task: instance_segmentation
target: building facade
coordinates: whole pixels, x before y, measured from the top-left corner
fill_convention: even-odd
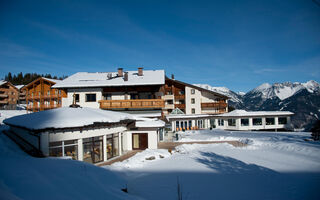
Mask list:
[[[164,122],[159,120],[141,119],[137,119],[133,116],[129,114],[90,108],[73,108],[65,107],[56,109],[39,112],[18,116],[4,120],[4,123],[10,126],[10,134],[18,137],[21,145],[24,143],[32,146],[40,151],[44,156],[57,157],[68,157],[71,159],[83,161],[90,163],[100,163],[119,156],[131,150],[156,149],[157,147],[160,130],[164,127]]]
[[[291,117],[294,113],[286,111],[253,111],[237,110],[232,111],[232,112],[214,116],[214,124],[216,128],[228,130],[276,130],[274,131],[281,130],[292,130]]]
[[[62,99],[62,106],[69,106],[75,100],[77,104],[83,107],[99,108],[109,110],[130,112],[134,113],[157,114],[164,116],[168,115],[177,107],[186,114],[217,114],[224,113],[228,111],[227,101],[228,97],[196,86],[172,79],[166,78],[164,70],[144,70],[140,68],[136,71],[125,71],[120,67],[117,72],[101,73],[89,73],[83,72],[77,73],[54,85],[53,88],[66,90],[68,97]]]
[[[61,80],[50,79],[42,77],[40,77],[22,88],[26,91],[26,98],[27,110],[30,111],[34,112],[46,110],[51,109],[58,108],[62,106],[62,98],[66,98],[67,94],[64,90],[52,88],[53,84],[54,85]]]
[[[1,80],[0,83],[0,108],[5,109],[11,109],[15,108],[19,98],[19,90],[13,85],[10,82]]]

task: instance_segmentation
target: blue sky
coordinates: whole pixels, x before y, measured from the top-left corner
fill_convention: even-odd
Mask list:
[[[286,0],[277,1],[269,0],[261,1],[257,0],[229,1],[151,1],[67,1],[30,1],[0,0],[0,78],[4,77],[9,71],[13,73],[24,72],[50,73],[55,76],[70,75],[78,71],[101,72],[115,71],[118,67],[122,67],[126,70],[133,70],[141,66],[147,69],[165,69],[168,76],[173,73],[176,79],[192,83],[205,83],[215,86],[224,86],[235,91],[247,91],[265,82],[271,83],[288,81],[297,82],[305,82],[309,80],[315,80],[320,82],[320,7],[311,0]]]

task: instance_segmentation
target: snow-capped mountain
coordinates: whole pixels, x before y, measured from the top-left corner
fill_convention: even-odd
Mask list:
[[[314,81],[313,82],[312,80],[305,83],[299,83],[297,82],[293,83],[289,82],[279,83],[275,83],[272,85],[268,84],[270,83],[265,83],[252,90],[245,95],[251,95],[252,97],[259,96],[264,99],[268,99],[272,98],[277,97],[281,100],[283,100],[290,97],[300,91],[304,89],[306,89],[311,93],[318,91],[320,87],[318,82]]]
[[[223,94],[229,97],[229,105],[237,109],[242,109],[255,111],[260,110],[268,110],[272,111],[275,110],[291,111],[296,114],[292,117],[292,122],[296,128],[304,128],[308,131],[312,126],[312,125],[320,116],[320,84],[312,80],[305,83],[294,82],[294,83],[289,82],[269,84],[270,83],[265,83],[244,94],[232,91],[225,87],[215,87],[205,84],[194,84],[197,86]]]

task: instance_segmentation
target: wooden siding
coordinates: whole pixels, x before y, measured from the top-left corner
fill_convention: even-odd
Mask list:
[[[19,96],[19,90],[15,87],[9,82],[6,83],[0,86],[0,101],[1,107],[5,105],[12,105],[17,104],[17,103]]]
[[[68,97],[66,91],[59,89],[53,89],[52,87],[55,83],[52,82],[42,78],[39,78],[26,86],[26,96],[27,110],[33,111],[34,112],[39,111],[56,108],[61,107],[61,102],[62,98]],[[32,104],[29,103],[32,102]]]
[[[132,100],[101,100],[99,101],[101,110],[102,109],[109,109],[120,108],[124,109],[129,108],[162,108],[166,105],[165,104],[164,100],[160,99],[134,99]]]

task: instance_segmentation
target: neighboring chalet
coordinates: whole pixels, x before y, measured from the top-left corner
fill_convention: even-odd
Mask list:
[[[292,130],[291,121],[290,117],[295,114],[288,111],[253,111],[237,110],[232,111],[232,112],[214,116],[216,129],[217,128],[229,130],[276,130],[274,131],[281,130]]]
[[[0,80],[0,108],[9,109],[15,108],[16,105],[18,101],[19,95],[19,90],[14,85],[7,81]]]
[[[162,120],[137,118],[130,114],[91,108],[76,108],[64,107],[55,109],[38,112],[17,116],[4,120],[5,124],[9,125],[10,129],[6,134],[17,142],[23,148],[30,153],[39,152],[37,155],[56,157],[68,157],[72,159],[93,163],[103,162],[115,157],[119,156],[131,150],[156,149],[158,144],[160,130],[165,126]]]
[[[59,82],[60,82],[60,80],[52,79],[41,77],[40,77],[22,88],[25,89],[26,93],[26,98],[27,110],[35,112],[50,109],[57,108],[62,106],[62,98],[66,97],[66,93],[64,90],[56,89],[52,88],[52,86]]]

